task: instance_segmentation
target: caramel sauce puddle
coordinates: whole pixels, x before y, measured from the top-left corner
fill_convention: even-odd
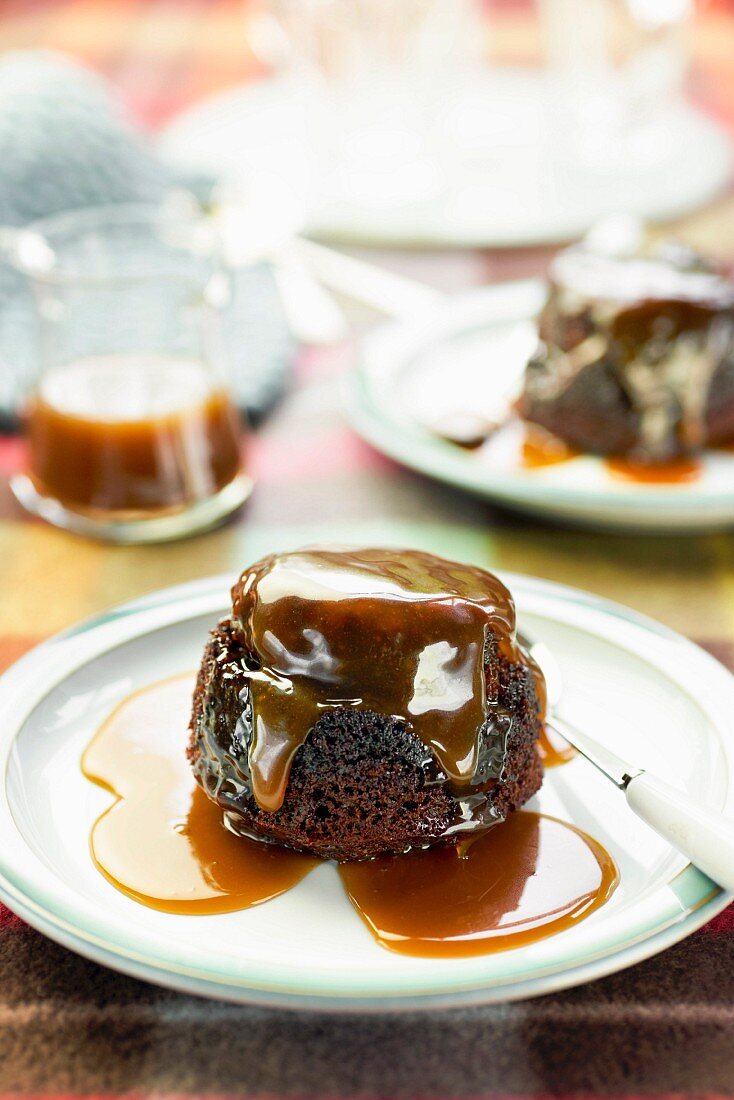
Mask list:
[[[520,456],[521,464],[525,469],[534,469],[567,462],[581,455],[581,451],[571,446],[559,437],[554,435],[537,425],[525,424]]]
[[[666,462],[646,464],[619,457],[610,457],[605,459],[606,468],[611,475],[618,479],[644,484],[685,484],[696,480],[701,476],[702,468],[701,460],[694,457],[684,457]]]
[[[547,726],[543,725],[538,742],[538,749],[542,764],[546,769],[560,766],[569,762],[576,757],[577,751],[567,742],[558,735],[549,730]]]
[[[82,769],[86,777],[116,794],[116,801],[96,821],[91,834],[91,853],[96,866],[116,888],[150,907],[174,913],[221,913],[247,908],[269,900],[294,887],[320,860],[283,848],[238,837],[224,827],[221,811],[196,784],[184,752],[194,676],[186,673],[135,693],[123,701],[103,724],[83,755]]]
[[[462,845],[449,845],[361,862],[341,864],[338,870],[352,903],[382,946],[399,953],[417,956],[472,956],[523,946],[572,926],[606,901],[619,881],[613,858],[594,840],[576,827],[547,816],[524,811],[512,813],[503,824]]]
[[[117,798],[96,820],[90,838],[91,855],[100,872],[124,894],[151,908],[178,914],[211,914],[242,910],[279,896],[302,880],[321,861],[288,849],[235,836],[224,826],[221,811],[196,785],[184,752],[193,683],[192,673],[152,685],[125,698],[102,725],[83,754],[82,769],[87,778],[112,792]],[[576,827],[544,815],[526,811],[512,814],[504,824],[470,839],[373,860],[340,864],[338,870],[352,904],[382,947],[408,955],[452,957],[483,954],[528,944],[574,925],[605,902],[618,884],[618,872],[612,858],[597,842]]]

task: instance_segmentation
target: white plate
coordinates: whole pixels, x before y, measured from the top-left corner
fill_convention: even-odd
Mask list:
[[[545,74],[508,67],[488,71],[445,97],[443,106],[433,118],[434,146],[423,151],[416,162],[399,167],[392,147],[386,159],[362,157],[358,171],[340,152],[354,144],[343,140],[332,160],[315,161],[314,103],[298,79],[270,79],[230,90],[184,111],[162,132],[158,150],[167,161],[183,171],[251,176],[253,172],[301,182],[307,231],[332,239],[401,246],[508,247],[550,243],[577,238],[611,210],[623,210],[647,220],[674,220],[711,199],[728,184],[731,168],[730,139],[717,123],[686,103],[675,103],[627,141],[615,140],[583,159],[573,155],[568,121],[563,114],[549,116],[550,92]]]
[[[445,305],[413,320],[383,327],[365,341],[359,364],[349,383],[348,404],[351,420],[359,432],[383,453],[418,471],[514,509],[575,523],[645,532],[710,530],[734,526],[734,452],[706,452],[700,477],[688,483],[659,485],[628,482],[610,475],[601,459],[589,455],[535,469],[524,468],[512,448],[497,455],[491,442],[479,451],[468,451],[438,437],[425,425],[449,412],[479,412],[492,406],[500,395],[517,388],[535,337],[534,319],[543,302],[546,290],[540,280],[526,280],[494,286],[446,301]]]
[[[5,778],[0,795],[0,898],[26,920],[58,942],[107,966],[178,989],[244,1002],[306,1008],[381,1010],[499,1001],[563,988],[625,967],[683,938],[723,908],[730,899],[630,813],[620,793],[581,759],[549,772],[535,807],[577,824],[600,840],[618,860],[622,882],[608,903],[576,927],[521,949],[469,959],[418,959],[381,950],[348,903],[333,866],[323,864],[292,891],[260,907],[234,914],[188,917],[149,910],[114,889],[94,868],[88,851],[89,828],[111,797],[80,775],[79,756],[102,718],[131,690],[196,665],[207,631],[224,609],[230,577],[215,577],[147,596],[47,642],[27,655],[0,680],[0,765]],[[734,813],[734,794],[728,778],[734,764],[731,716],[734,706],[734,678],[707,654],[671,632],[620,607],[576,591],[525,577],[509,576],[525,629],[552,647],[567,684],[563,708],[570,719],[715,808]]]

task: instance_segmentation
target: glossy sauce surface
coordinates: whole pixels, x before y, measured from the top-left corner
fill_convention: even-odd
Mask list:
[[[572,825],[535,813],[522,811],[511,814],[504,823],[469,841],[370,861],[342,864],[339,871],[351,901],[382,946],[406,955],[447,957],[477,955],[526,945],[570,927],[607,901],[619,881],[614,861],[596,841]]]
[[[232,590],[234,620],[241,632],[243,645],[258,661],[249,674],[255,729],[248,756],[254,797],[262,808],[274,812],[282,804],[292,759],[325,708],[354,706],[404,718],[424,744],[430,747],[458,793],[468,788],[475,776],[479,752],[479,731],[489,717],[499,716],[498,685],[485,682],[485,637],[495,638],[503,657],[527,663],[516,642],[514,604],[508,591],[497,578],[485,571],[416,551],[312,549],[266,558],[246,571]]]
[[[82,360],[46,373],[28,406],[26,420],[29,449],[29,472],[39,492],[73,509],[91,513],[130,515],[164,513],[210,497],[231,482],[240,471],[240,426],[236,412],[224,391],[213,390],[204,366],[196,362],[159,357],[117,356]]]
[[[529,469],[538,468],[563,463],[579,456],[581,452],[571,447],[558,437],[536,425],[526,425],[521,450],[521,465]]]
[[[544,768],[551,768],[560,766],[569,762],[576,757],[577,753],[573,747],[543,724],[540,736],[537,745],[541,760]]]
[[[702,467],[699,459],[691,457],[658,463],[645,463],[635,462],[625,458],[609,458],[605,460],[606,467],[614,477],[643,484],[677,484],[695,481],[701,474]]]
[[[131,694],[105,721],[83,755],[84,775],[118,795],[117,800],[95,822],[89,843],[96,866],[115,887],[142,904],[168,912],[193,915],[241,910],[275,897],[294,886],[320,862],[315,858],[232,835],[223,824],[221,812],[195,785],[184,753],[194,676],[187,673]],[[382,946],[407,954],[427,956],[476,955],[531,943],[570,926],[600,907],[618,883],[615,863],[599,844],[572,825],[523,810],[484,834],[440,847],[338,866],[350,900]]]
[[[186,735],[195,675],[187,674],[160,683],[129,696],[106,720],[82,756],[83,774],[118,795],[118,800],[96,820],[90,840],[92,855],[97,867],[118,889],[150,907],[178,913],[215,913],[243,909],[275,897],[295,885],[318,863],[317,859],[282,848],[237,837],[225,828],[221,812],[197,786],[185,755]]]

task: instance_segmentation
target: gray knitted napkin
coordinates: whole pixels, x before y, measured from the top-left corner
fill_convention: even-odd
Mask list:
[[[59,54],[39,51],[8,53],[0,62],[0,226],[21,226],[42,217],[72,209],[118,203],[158,203],[174,188],[186,187],[205,201],[213,181],[176,178],[155,156],[143,136],[127,121],[106,81]],[[269,267],[263,265],[234,272],[232,301],[224,325],[236,399],[252,420],[258,421],[277,399],[288,379],[295,348]],[[36,324],[33,303],[24,277],[0,260],[0,428],[11,431],[17,424],[17,410],[36,367]]]

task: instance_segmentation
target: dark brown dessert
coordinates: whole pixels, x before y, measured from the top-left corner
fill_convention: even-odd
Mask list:
[[[496,824],[530,798],[543,780],[537,745],[541,727],[542,677],[516,639],[514,601],[498,579],[485,571],[416,551],[311,549],[267,558],[248,569],[233,589],[233,612],[212,632],[200,669],[194,698],[189,755],[197,781],[224,812],[231,830],[330,858],[357,859],[424,846]]]
[[[734,438],[734,284],[724,271],[713,267],[685,247],[668,245],[653,249],[638,247],[615,254],[594,251],[591,243],[562,252],[551,267],[549,299],[539,319],[539,344],[527,368],[518,410],[524,419],[538,424],[581,451],[625,457],[635,464],[661,464],[694,454],[706,445],[718,445]]]

